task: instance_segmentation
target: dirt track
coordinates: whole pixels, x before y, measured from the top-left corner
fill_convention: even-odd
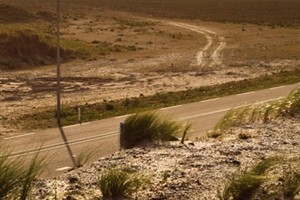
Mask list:
[[[210,65],[210,66],[214,67],[218,66],[222,64],[221,57],[220,53],[223,48],[225,48],[226,42],[224,41],[224,37],[220,36],[219,36],[214,32],[208,29],[202,28],[201,27],[185,23],[174,22],[168,21],[167,23],[171,25],[176,26],[190,30],[204,35],[207,41],[207,43],[201,50],[197,52],[196,59],[196,65],[201,67]]]

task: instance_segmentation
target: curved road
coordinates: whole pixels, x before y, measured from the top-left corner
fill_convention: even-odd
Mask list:
[[[49,158],[49,163],[46,170],[43,175],[45,177],[53,177],[66,170],[72,168],[73,164],[72,159],[77,157],[82,152],[87,152],[92,148],[94,152],[94,156],[91,160],[95,160],[101,157],[113,153],[119,149],[119,125],[127,116],[116,117],[87,123],[64,127],[60,130],[59,128],[55,128],[38,132],[4,138],[5,141],[14,146],[12,157],[30,155],[38,150]],[[226,112],[232,108],[257,102],[262,102],[286,96],[293,89],[300,84],[294,84],[292,85],[282,86],[259,91],[251,92],[219,98],[160,109],[159,111],[162,115],[166,115],[178,120],[192,122],[193,128],[191,135],[192,139],[205,136],[205,132],[213,127],[216,123]]]

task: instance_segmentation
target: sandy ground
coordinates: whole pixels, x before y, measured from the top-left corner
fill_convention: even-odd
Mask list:
[[[62,105],[79,105],[129,97],[135,97],[141,95],[151,95],[159,92],[184,90],[201,86],[211,85],[250,78],[284,69],[290,69],[300,67],[299,55],[300,38],[298,37],[300,30],[295,28],[291,29],[283,28],[273,29],[269,27],[243,24],[229,24],[195,21],[145,19],[141,22],[154,22],[153,24],[137,26],[125,24],[131,20],[141,20],[130,15],[124,14],[113,15],[113,19],[108,14],[100,16],[86,16],[81,20],[68,21],[63,28],[63,37],[84,40],[90,42],[96,40],[105,41],[122,45],[137,45],[141,50],[131,52],[121,52],[113,53],[100,59],[88,61],[76,61],[62,65]],[[25,113],[39,111],[56,104],[55,82],[56,66],[48,66],[23,71],[11,72],[0,72],[0,134],[21,132],[6,126],[5,121]]]
[[[299,143],[300,135],[299,118],[291,118],[289,119],[282,119],[268,123],[263,123],[248,124],[241,127],[230,129],[223,139],[202,138],[198,141],[192,142],[186,142],[186,145],[181,145],[177,142],[137,147],[132,149],[120,151],[73,171],[64,174],[59,177],[50,179],[41,179],[37,181],[34,190],[32,199],[54,199],[55,195],[60,198],[92,199],[101,195],[98,183],[101,172],[106,169],[118,168],[125,169],[130,169],[138,174],[148,178],[151,184],[141,189],[133,196],[137,199],[200,200],[220,200],[220,195],[227,183],[233,175],[239,171],[248,170],[257,163],[267,158],[278,156],[287,159],[269,167],[266,171],[267,179],[255,193],[254,199],[266,199],[266,196],[282,200],[287,198],[283,196],[282,187],[282,182],[287,174],[295,173],[299,173],[300,149]],[[239,134],[248,135],[249,139],[240,139]],[[300,192],[298,191],[293,199],[300,200]]]

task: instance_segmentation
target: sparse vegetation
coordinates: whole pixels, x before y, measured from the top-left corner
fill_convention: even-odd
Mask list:
[[[264,76],[250,80],[236,81],[220,85],[208,86],[177,92],[169,92],[161,93],[151,96],[142,96],[135,98],[130,98],[108,102],[115,108],[112,110],[107,110],[106,106],[107,102],[86,105],[82,106],[82,122],[106,118],[108,117],[121,115],[156,109],[163,107],[172,106],[179,104],[205,100],[211,98],[226,96],[256,90],[287,84],[296,83],[300,81],[300,70],[296,70],[290,72],[284,71],[276,74]],[[5,123],[23,125],[22,129],[31,130],[44,127],[56,127],[55,114],[55,108],[53,107],[44,111],[32,114],[25,114],[16,119],[12,120],[5,119]],[[77,106],[70,106],[64,105],[63,109],[62,122],[63,125],[68,125],[77,123]],[[258,111],[257,109],[253,111],[253,115],[252,119],[254,119]],[[218,133],[213,135],[216,137],[221,134]]]
[[[38,153],[33,156],[28,162],[21,158],[15,158],[11,159],[9,150],[8,152],[9,146],[5,145],[0,141],[0,195],[0,199],[15,199],[26,200],[30,193],[32,188],[32,184],[35,179],[40,175],[44,168],[45,164],[45,158],[41,158]]]
[[[84,148],[83,152],[82,150],[78,155],[76,155],[75,159],[77,167],[81,167],[87,163],[92,158],[96,151],[96,150],[88,148]]]
[[[248,172],[239,172],[239,175],[238,173],[234,175],[229,184],[224,191],[224,192],[221,199],[226,200],[232,199],[233,200],[251,200],[256,191],[265,180],[265,178],[264,177],[255,175]]]
[[[188,133],[190,130],[192,126],[192,124],[191,123],[187,123],[189,124],[185,124],[187,125],[185,126],[181,140],[181,144],[184,144],[184,142],[188,134]]]
[[[281,99],[269,102],[262,104],[254,105],[233,109],[226,113],[226,115],[219,121],[215,127],[213,132],[221,132],[231,127],[236,127],[240,125],[252,122],[261,122],[265,123],[273,119],[275,119],[281,116],[294,116],[299,114],[300,108],[300,87],[291,92],[288,97]]]
[[[141,142],[145,141],[151,141],[160,140],[164,141],[169,140],[173,138],[179,134],[181,126],[178,122],[172,121],[168,119],[163,119],[155,113],[151,112],[145,113],[140,113],[132,115],[126,118],[124,125],[124,129],[121,133],[120,139],[120,143],[121,147],[126,148],[130,148]]]
[[[284,181],[284,196],[288,199],[293,199],[294,196],[300,192],[300,172],[295,172],[293,173],[287,174]]]
[[[125,170],[119,169],[113,169],[115,168],[104,171],[101,175],[99,182],[99,186],[102,193],[103,199],[112,199],[114,200],[128,198],[142,186],[144,182],[143,179],[136,174],[135,173],[131,173]]]
[[[299,166],[299,159],[286,159],[281,156],[277,156],[273,157],[270,157],[243,171],[233,174],[232,178],[228,180],[228,181],[222,193],[220,193],[220,199],[224,200],[228,200],[230,199],[235,200],[270,199],[293,199],[300,191],[300,183],[299,168],[296,166]],[[268,190],[269,184],[274,186],[274,182],[278,182],[276,189]],[[278,173],[279,168],[283,173]]]
[[[115,0],[101,0],[97,1],[93,0],[74,0],[74,5],[80,5],[113,9],[127,12],[147,14],[157,17],[179,18],[192,19],[199,19],[207,21],[229,22],[238,23],[248,23],[268,25],[293,26],[299,25],[300,18],[298,10],[298,0],[287,0],[283,1],[269,0],[264,1],[258,0],[245,1],[233,0],[201,0],[197,1],[191,0],[184,1],[178,0],[163,0],[165,1],[157,0],[148,1],[140,0],[127,0],[123,1]],[[0,2],[11,3],[17,3],[17,4],[28,8],[31,2],[33,5],[40,1],[36,0],[30,0],[25,2],[21,2],[17,0],[2,0]],[[66,1],[62,1],[63,7],[70,7],[70,4]],[[55,7],[55,3],[49,2],[47,6]]]
[[[267,170],[278,163],[282,162],[282,159],[279,157],[271,157],[264,160],[263,160],[250,168],[250,169],[242,171],[239,171],[233,175],[231,179],[228,182],[223,192],[219,197],[223,200],[230,200],[228,199],[237,200],[251,200],[260,186],[268,179],[268,177],[266,173]]]

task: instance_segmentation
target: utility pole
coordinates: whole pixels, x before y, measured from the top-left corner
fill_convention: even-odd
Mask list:
[[[57,114],[56,112],[57,120],[57,125],[60,126],[61,126],[61,91],[61,85],[60,81],[61,77],[60,70],[60,35],[60,4],[59,0],[57,0]]]

